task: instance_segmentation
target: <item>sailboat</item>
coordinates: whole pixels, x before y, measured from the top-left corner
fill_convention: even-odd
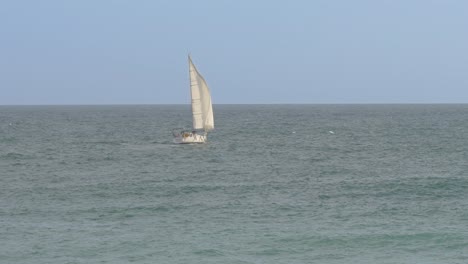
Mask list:
[[[192,61],[190,54],[188,57],[190,82],[192,117],[193,123],[192,130],[189,131],[180,129],[173,129],[174,143],[178,144],[205,143],[207,140],[207,133],[214,129],[214,121],[211,97],[209,88],[203,77],[198,71]]]

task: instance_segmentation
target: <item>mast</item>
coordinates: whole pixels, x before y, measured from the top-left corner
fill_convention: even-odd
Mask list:
[[[190,55],[188,56],[189,64],[190,85],[191,95],[192,116],[193,122],[193,128],[194,130],[203,128],[202,103],[201,105],[200,89],[199,84],[197,78],[198,73],[191,59]]]

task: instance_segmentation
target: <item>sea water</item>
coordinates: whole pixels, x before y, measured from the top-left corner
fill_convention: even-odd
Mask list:
[[[144,105],[138,106],[0,106],[0,263],[313,263],[468,263],[468,105],[214,105],[216,130],[208,134],[208,143],[200,145],[176,145],[172,143],[171,128],[183,127],[190,128],[191,118],[189,105]]]

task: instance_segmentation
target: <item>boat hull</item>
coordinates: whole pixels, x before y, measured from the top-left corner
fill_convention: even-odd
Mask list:
[[[182,133],[175,136],[173,142],[177,144],[188,144],[201,143],[205,143],[207,140],[207,138],[206,134],[204,135],[193,133]]]

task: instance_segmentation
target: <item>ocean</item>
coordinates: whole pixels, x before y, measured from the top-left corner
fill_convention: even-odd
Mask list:
[[[399,263],[468,263],[468,105],[214,105],[215,130],[208,134],[208,143],[200,145],[174,145],[171,130],[178,127],[191,127],[190,105],[43,106],[0,106],[0,263],[204,263]]]

